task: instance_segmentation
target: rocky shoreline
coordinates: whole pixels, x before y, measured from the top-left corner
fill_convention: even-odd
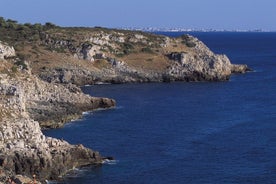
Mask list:
[[[71,145],[65,141],[44,136],[40,129],[47,128],[59,128],[72,119],[80,118],[83,111],[89,111],[99,108],[113,108],[116,104],[115,100],[106,98],[97,98],[83,94],[79,87],[87,84],[110,83],[164,82],[179,81],[227,81],[233,73],[243,73],[251,70],[245,65],[232,64],[227,56],[214,54],[208,47],[196,38],[187,35],[176,39],[160,36],[147,35],[143,33],[129,33],[99,30],[99,34],[90,35],[80,43],[81,47],[75,47],[71,41],[59,40],[48,34],[42,34],[40,45],[56,49],[70,50],[64,54],[41,50],[28,59],[42,59],[38,61],[18,60],[15,49],[4,43],[0,42],[0,61],[2,65],[0,75],[0,183],[4,183],[10,178],[22,183],[31,181],[34,173],[39,181],[43,182],[47,179],[56,180],[63,176],[71,169],[92,164],[101,164],[104,158],[97,152],[80,145]],[[156,50],[150,50],[151,45]],[[58,64],[59,60],[65,61]],[[50,61],[52,57],[55,61]]]
[[[103,158],[99,153],[86,148],[81,145],[71,145],[65,141],[43,136],[40,128],[53,128],[62,126],[64,122],[60,114],[65,114],[67,118],[81,115],[82,110],[91,110],[99,108],[109,108],[115,106],[115,100],[104,98],[94,98],[79,92],[73,93],[63,86],[58,84],[52,85],[39,80],[31,75],[26,81],[25,74],[23,78],[18,76],[14,79],[7,76],[0,75],[1,79],[0,88],[0,104],[1,108],[0,112],[1,116],[0,127],[0,170],[8,171],[11,175],[20,174],[28,176],[35,174],[39,180],[43,181],[46,179],[58,179],[65,174],[70,169],[92,164],[101,164]],[[0,181],[4,182],[8,176],[0,176]],[[69,108],[74,105],[76,108]]]

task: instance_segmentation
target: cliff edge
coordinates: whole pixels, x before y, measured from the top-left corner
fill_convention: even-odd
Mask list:
[[[172,38],[160,35],[154,35],[149,33],[135,32],[127,32],[119,30],[96,29],[92,29],[86,33],[86,38],[82,38],[77,45],[75,42],[66,42],[66,40],[59,40],[53,35],[47,35],[47,40],[42,42],[53,49],[62,48],[68,55],[63,58],[63,62],[53,64],[50,61],[46,66],[40,67],[40,63],[33,63],[35,68],[34,73],[44,80],[49,82],[64,83],[73,83],[77,85],[92,84],[101,82],[108,83],[152,82],[185,81],[228,81],[232,73],[243,73],[250,70],[246,65],[232,64],[226,55],[214,54],[203,42],[192,36],[186,35],[176,38]],[[49,57],[53,53],[43,52]],[[72,35],[79,33],[72,31]],[[54,56],[59,53],[54,52]]]
[[[73,116],[80,116],[82,111],[91,110],[98,108],[107,108],[115,106],[115,100],[104,98],[96,98],[83,94],[79,88],[73,85],[67,86],[59,84],[52,84],[42,81],[31,74],[30,69],[24,69],[14,65],[17,59],[6,59],[15,56],[13,48],[1,42],[0,47],[2,50],[0,62],[1,62],[0,73],[0,182],[5,183],[10,177],[15,181],[23,178],[19,174],[29,177],[35,174],[38,180],[43,181],[46,179],[58,179],[71,169],[92,164],[101,164],[102,158],[98,152],[88,149],[81,145],[72,145],[65,141],[44,136],[40,129],[39,121],[42,127],[57,127],[62,126],[64,122]],[[26,182],[31,179],[25,178]]]
[[[67,27],[61,27],[48,23],[44,25],[38,24],[20,24],[8,22],[4,26],[0,27],[0,37],[4,39],[9,45],[13,45],[18,57],[22,60],[26,60],[32,69],[32,73],[39,77],[43,80],[49,82],[68,84],[69,83],[81,86],[87,84],[110,83],[151,82],[186,81],[228,81],[232,73],[244,73],[250,69],[245,65],[232,64],[226,55],[213,53],[206,45],[196,38],[190,35],[183,35],[175,38],[138,31],[132,31],[113,29],[108,29],[99,27],[91,28]]]

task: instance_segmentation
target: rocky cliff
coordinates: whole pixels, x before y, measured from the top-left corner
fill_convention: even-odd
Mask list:
[[[229,79],[232,73],[243,73],[250,69],[245,65],[233,65],[226,55],[219,55],[215,54],[203,43],[196,38],[189,35],[184,35],[178,38],[171,38],[164,36],[136,32],[130,33],[117,30],[112,31],[103,29],[101,30],[91,30],[79,44],[74,44],[74,42],[56,41],[55,35],[48,35],[44,43],[52,48],[60,48],[67,49],[71,56],[67,57],[68,61],[71,59],[77,62],[77,66],[72,65],[64,67],[45,67],[35,71],[43,79],[50,82],[67,83],[73,83],[78,85],[89,84],[93,84],[99,82],[115,83],[138,82],[188,81],[224,81]]]
[[[28,61],[29,65],[34,69],[31,71],[45,81],[59,83],[71,83],[79,85],[100,83],[104,82],[111,83],[144,82],[183,81],[224,81],[229,79],[232,73],[243,73],[250,69],[245,65],[232,65],[227,56],[213,53],[206,45],[196,38],[187,34],[176,38],[142,32],[100,28],[67,28],[55,26],[32,25],[28,24],[26,25],[14,25],[15,28],[7,27],[0,27],[0,36],[2,35],[6,42],[16,46],[15,49],[19,58]]]
[[[81,145],[70,145],[68,142],[44,136],[41,130],[39,123],[44,127],[59,127],[72,116],[79,116],[82,111],[91,110],[98,108],[108,108],[115,105],[115,100],[104,98],[96,98],[83,94],[78,87],[71,85],[52,84],[45,82],[30,74],[30,71],[18,67],[17,70],[13,70],[14,64],[10,63],[15,61],[9,61],[1,59],[0,87],[0,183],[5,182],[10,178],[17,180],[23,179],[17,174],[22,174],[31,177],[34,173],[41,182],[45,179],[57,179],[73,168],[93,164],[99,164],[103,161],[99,153],[86,148]],[[12,48],[1,42],[0,47],[4,49],[4,53]],[[6,58],[5,54],[2,58]],[[12,56],[9,53],[8,57]]]

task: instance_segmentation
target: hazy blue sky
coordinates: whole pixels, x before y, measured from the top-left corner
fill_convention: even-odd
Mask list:
[[[276,0],[43,0],[0,0],[0,16],[7,18],[15,19],[22,23],[28,22],[33,23],[37,22],[44,23],[49,21],[62,26],[85,26],[124,27],[162,27],[201,28],[228,29],[252,29],[259,28],[271,30],[276,30]]]

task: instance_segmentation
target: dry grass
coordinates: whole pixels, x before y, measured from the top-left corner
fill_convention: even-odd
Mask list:
[[[145,40],[149,43],[148,45],[140,42],[134,43],[127,42],[123,44],[115,41],[110,41],[112,46],[113,46],[112,51],[109,49],[101,49],[105,56],[126,62],[131,67],[139,69],[154,71],[162,71],[166,69],[169,64],[168,58],[165,56],[172,52],[189,52],[192,50],[181,42],[184,40],[178,39],[171,39],[171,43],[166,47],[161,47],[161,44],[163,44],[164,36],[136,31],[118,30],[114,29],[96,28],[77,28],[79,27],[69,28],[55,27],[55,28],[44,30],[43,33],[49,35],[51,39],[55,40],[70,41],[74,46],[79,48],[82,44],[88,41],[93,35],[101,38],[101,34],[119,35],[123,35],[126,40],[135,37],[136,34],[143,35]],[[23,42],[11,40],[10,44],[16,42],[16,52],[20,55],[24,56],[30,64],[34,74],[38,74],[42,68],[53,69],[57,68],[78,69],[85,69],[91,71],[98,71],[104,68],[108,69],[112,67],[106,60],[97,60],[93,62],[82,60],[75,58],[68,48],[56,48],[51,45],[47,45],[41,40],[28,41],[23,39]],[[15,35],[20,36],[20,32],[13,30]],[[0,72],[8,69],[0,66],[0,67]],[[120,56],[114,52],[116,50],[121,54]],[[29,34],[32,34],[31,30]]]
[[[92,65],[97,68],[100,69],[104,68],[111,69],[112,67],[110,63],[108,61],[104,60],[95,60]]]
[[[131,54],[123,58],[122,59],[130,66],[136,68],[147,70],[157,71],[161,71],[165,70],[169,63],[168,59],[164,56],[159,54],[152,54],[142,53],[139,53],[135,54]]]

